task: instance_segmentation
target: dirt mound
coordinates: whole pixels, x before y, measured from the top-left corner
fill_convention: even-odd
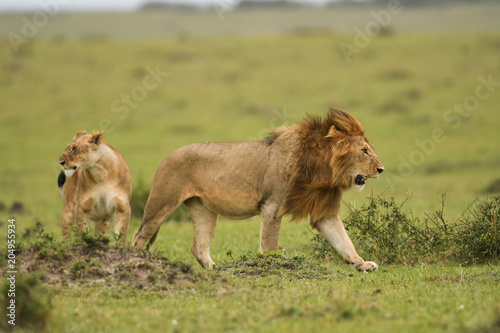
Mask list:
[[[49,284],[74,285],[85,283],[125,283],[140,289],[167,289],[171,285],[177,283],[192,283],[197,279],[190,266],[180,263],[173,263],[159,253],[152,253],[122,245],[110,245],[111,241],[104,236],[87,233],[74,237],[70,241],[54,240],[52,235],[48,235],[41,231],[33,240],[22,245],[16,255],[20,271],[28,273],[41,272],[43,281]]]

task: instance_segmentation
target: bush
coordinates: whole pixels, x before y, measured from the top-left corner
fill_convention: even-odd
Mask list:
[[[434,218],[430,216],[422,224],[418,218],[414,218],[411,210],[403,210],[405,202],[397,205],[393,198],[387,200],[382,197],[369,197],[370,203],[358,209],[349,208],[351,213],[345,221],[346,228],[356,242],[358,247],[370,257],[376,257],[378,261],[392,263],[400,262],[405,263],[414,263],[422,260],[422,258],[442,251],[446,243],[445,233],[446,224],[444,228],[436,223]],[[434,226],[429,226],[429,220],[434,222]],[[439,212],[434,215],[443,216]]]
[[[454,244],[456,248],[455,256],[457,260],[466,263],[482,263],[494,261],[498,262],[500,250],[500,196],[496,196],[487,199],[476,204],[467,216],[462,218],[456,228],[454,237],[455,241]]]
[[[500,196],[488,198],[478,202],[472,210],[467,209],[459,220],[453,223],[449,223],[444,215],[445,201],[445,196],[443,195],[440,209],[433,214],[425,214],[425,219],[414,218],[411,210],[403,209],[406,201],[398,205],[393,198],[387,200],[382,197],[369,197],[369,203],[357,208],[349,206],[350,214],[344,221],[345,227],[353,241],[357,250],[362,257],[371,258],[382,263],[402,263],[409,264],[434,262],[440,260],[453,260],[460,263],[481,263],[497,261],[500,250],[500,229],[498,221],[500,214]],[[321,235],[316,234],[313,238],[314,252],[321,256],[329,256],[337,252]]]

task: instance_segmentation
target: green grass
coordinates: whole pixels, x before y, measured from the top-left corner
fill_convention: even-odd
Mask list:
[[[465,266],[441,263],[430,265],[384,265],[374,274],[357,273],[338,259],[319,259],[308,246],[299,250],[260,254],[250,251],[240,254],[236,248],[225,248],[226,259],[217,258],[219,265],[214,271],[208,271],[178,263],[161,264],[158,260],[163,255],[153,254],[149,259],[143,253],[119,247],[124,257],[144,258],[129,265],[117,264],[123,261],[102,238],[85,235],[68,243],[42,236],[24,244],[19,258],[29,265],[48,265],[41,271],[44,277],[52,276],[50,299],[44,301],[52,310],[45,318],[50,318],[48,330],[52,332],[102,332],[173,331],[191,332],[248,331],[283,332],[322,331],[332,327],[356,332],[373,331],[451,332],[464,331],[488,332],[497,329],[500,316],[498,304],[500,274],[496,265]],[[190,240],[177,237],[179,233],[187,233],[188,224],[172,224],[164,226],[162,240],[187,248],[191,245]],[[97,262],[109,262],[110,257],[115,259],[117,271],[98,282],[95,278]],[[41,245],[50,252],[59,252],[66,260],[56,257],[36,257],[37,250]],[[67,260],[74,260],[68,272],[53,273]],[[156,273],[139,282],[134,274],[143,270]],[[54,283],[54,275],[65,276],[67,280]],[[256,240],[243,242],[243,237],[240,242],[250,246]],[[168,275],[182,269],[183,274]],[[222,252],[220,248],[213,246],[216,253]],[[229,223],[222,223],[222,229],[227,228]],[[127,266],[126,272],[117,268]],[[191,264],[195,260],[183,259]]]
[[[0,40],[0,130],[0,238],[5,235],[10,206],[18,200],[29,213],[16,216],[18,239],[38,221],[59,240],[62,203],[56,184],[58,158],[77,130],[95,130],[108,118],[115,129],[105,131],[105,140],[121,151],[130,167],[134,184],[148,188],[161,161],[179,146],[201,141],[239,141],[262,138],[274,127],[299,121],[308,113],[322,114],[331,106],[346,109],[363,123],[367,135],[387,170],[379,179],[368,182],[364,193],[347,192],[343,200],[355,209],[370,201],[365,197],[370,193],[407,201],[416,217],[422,218],[440,208],[441,194],[446,193],[445,211],[451,222],[458,219],[467,206],[500,178],[498,144],[500,86],[456,129],[443,119],[443,113],[475,93],[479,76],[500,82],[500,35],[497,29],[445,31],[433,34],[411,30],[408,25],[418,20],[418,11],[413,16],[395,17],[395,34],[376,38],[347,64],[339,46],[341,42],[353,43],[352,29],[299,31],[286,27],[283,33],[236,34],[150,33],[128,38],[110,32],[101,38],[78,38],[90,28],[74,16],[59,16],[35,39],[14,54],[7,39]],[[52,310],[48,332],[228,331],[303,332],[341,331],[484,332],[499,330],[499,264],[460,266],[453,262],[411,265],[383,265],[375,274],[357,274],[337,257],[326,260],[315,257],[311,233],[304,224],[283,223],[280,241],[281,258],[259,257],[259,219],[236,222],[220,219],[210,255],[221,269],[210,272],[200,269],[189,251],[193,237],[192,224],[171,222],[163,226],[154,247],[171,261],[189,264],[198,277],[193,283],[179,283],[164,291],[141,290],[121,283],[94,284],[85,282],[72,287],[50,285]],[[148,69],[157,67],[169,75],[127,114],[114,112],[113,102],[142,84]],[[420,149],[414,140],[428,140],[435,128],[442,128],[447,138],[404,178],[400,173],[401,161]],[[65,21],[80,23],[59,39],[53,29]],[[223,32],[244,18],[242,13],[227,13]],[[197,24],[210,26],[218,16],[206,12],[205,21],[196,19]],[[265,260],[276,261],[265,275],[266,267],[254,274],[255,265],[267,265]],[[128,16],[109,15],[115,29]],[[493,28],[498,20],[485,16],[481,26]],[[128,240],[139,226],[140,218],[132,218]],[[76,275],[87,266],[79,263],[73,269]],[[340,217],[347,218],[350,210],[343,206]],[[283,23],[293,16],[279,16]],[[352,23],[362,26],[365,18]],[[149,21],[144,13],[141,22]]]
[[[54,315],[55,331],[95,332],[104,331],[116,331],[129,332],[153,330],[194,332],[199,331],[243,331],[290,332],[319,331],[335,328],[354,332],[373,331],[412,331],[416,332],[443,331],[453,332],[484,327],[492,330],[495,311],[489,306],[497,301],[498,287],[491,288],[491,282],[499,279],[498,273],[491,267],[477,267],[465,269],[445,266],[417,267],[410,268],[393,266],[385,268],[377,274],[366,275],[346,273],[340,268],[334,269],[327,280],[283,280],[279,276],[239,279],[227,274],[221,274],[227,282],[199,282],[187,290],[177,290],[153,294],[132,292],[127,289],[120,291],[99,287],[92,287],[76,291],[64,290],[54,296],[54,303],[60,304],[60,310]]]

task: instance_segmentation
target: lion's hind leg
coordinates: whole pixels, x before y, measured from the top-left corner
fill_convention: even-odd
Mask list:
[[[194,242],[191,251],[194,256],[202,267],[209,269],[213,268],[214,263],[209,254],[210,244],[214,236],[218,218],[218,215],[205,207],[198,196],[185,201],[184,203],[188,210],[193,221],[194,237]]]
[[[163,205],[161,209],[157,210],[158,205],[152,208],[148,201],[147,205],[146,203],[145,211],[142,223],[138,230],[134,233],[132,242],[132,246],[137,247],[146,247],[148,249],[155,241],[162,223],[167,219],[178,206],[178,204],[167,204]]]
[[[192,189],[189,185],[189,180],[187,176],[179,173],[185,169],[178,160],[170,157],[163,162],[158,169],[144,210],[144,215],[142,223],[138,230],[133,234],[132,246],[137,247],[150,247],[156,239],[160,228],[162,224],[175,210],[179,205],[192,196]]]

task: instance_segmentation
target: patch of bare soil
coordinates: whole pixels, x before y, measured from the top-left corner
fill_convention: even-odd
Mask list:
[[[173,263],[159,253],[151,253],[124,245],[111,245],[109,239],[103,236],[87,233],[74,237],[71,241],[54,240],[52,236],[41,233],[34,241],[23,245],[16,256],[18,260],[20,271],[29,273],[37,271],[42,273],[43,281],[49,284],[76,285],[84,283],[107,284],[125,283],[139,289],[168,289],[170,285],[178,283],[193,283],[197,279],[191,267],[182,263]]]

